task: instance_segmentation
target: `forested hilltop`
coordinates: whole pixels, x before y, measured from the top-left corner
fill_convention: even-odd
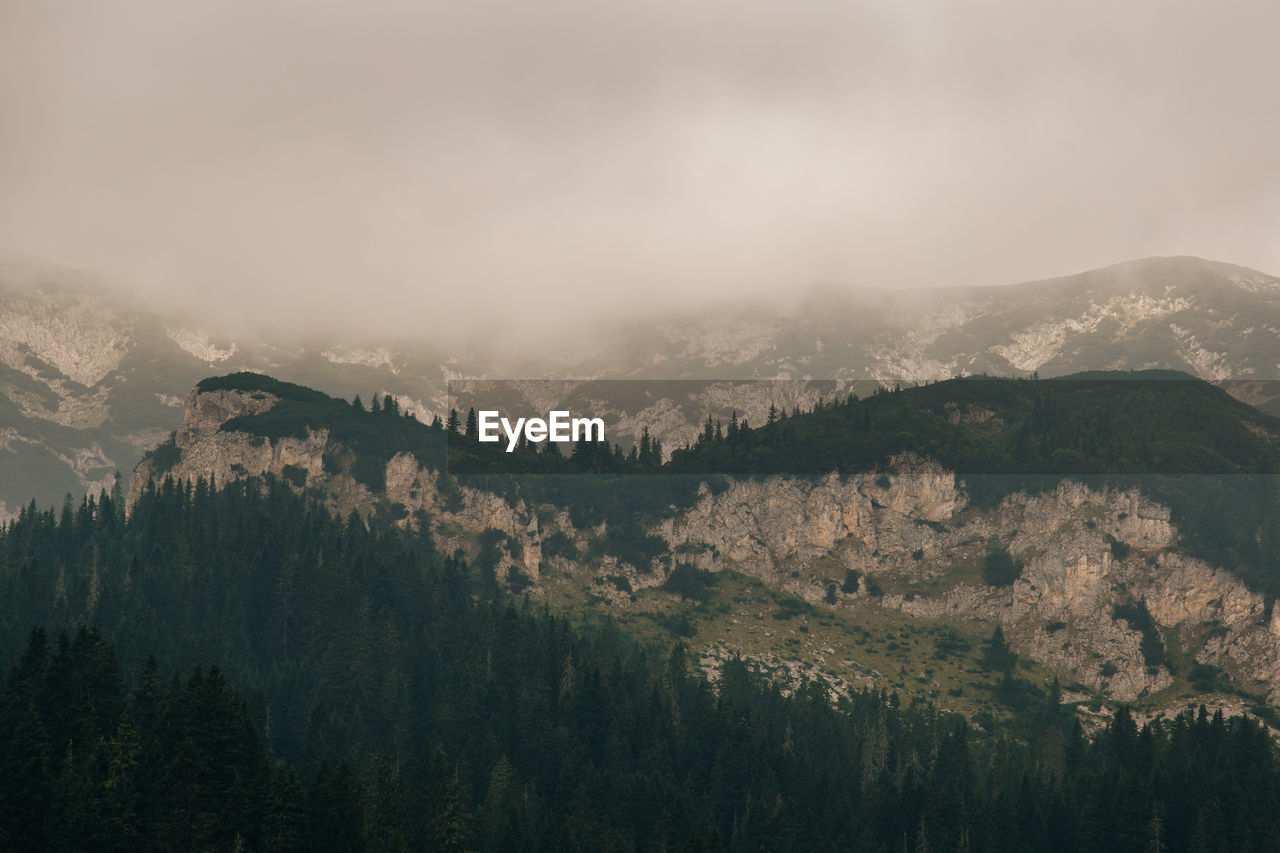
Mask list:
[[[578,527],[609,521],[614,532],[603,547],[620,558],[645,559],[648,544],[641,528],[695,502],[703,483],[722,489],[725,476],[852,474],[882,468],[904,453],[932,459],[963,478],[970,499],[988,506],[1015,492],[1049,491],[1068,478],[1099,488],[1136,487],[1171,509],[1185,549],[1213,564],[1227,568],[1270,597],[1280,594],[1280,575],[1273,571],[1280,542],[1280,420],[1242,403],[1215,386],[1174,370],[1094,371],[1057,379],[1023,380],[971,377],[818,402],[810,411],[771,409],[763,423],[706,421],[701,436],[688,446],[664,449],[646,433],[633,444],[581,442],[563,451],[554,443],[520,443],[512,454],[499,445],[477,442],[475,410],[422,424],[390,398],[346,401],[259,374],[241,373],[201,381],[196,393],[230,392],[273,400],[271,406],[229,418],[215,427],[219,432],[248,434],[256,440],[301,439],[323,428],[331,443],[323,457],[325,474],[348,473],[376,495],[385,491],[387,464],[398,454],[409,453],[424,467],[457,475],[467,484],[508,497],[563,506]],[[182,456],[172,441],[148,455],[142,477],[162,478]],[[284,473],[301,486],[308,478],[297,467]],[[632,474],[665,475],[620,481]]]
[[[214,491],[203,483],[167,483],[143,493],[126,519],[120,494],[53,509],[28,509],[0,535],[0,641],[11,666],[0,701],[6,739],[0,821],[8,847],[65,849],[456,850],[824,850],[1274,850],[1280,798],[1276,747],[1257,721],[1193,713],[1139,727],[1126,710],[1089,738],[1051,690],[990,732],[954,715],[877,690],[838,698],[813,685],[786,696],[742,661],[731,662],[713,687],[692,666],[682,645],[638,643],[607,622],[579,627],[502,592],[491,569],[436,552],[429,538],[391,524],[333,516],[323,503],[271,478],[241,480]],[[993,640],[986,654],[1006,660],[1009,651]]]

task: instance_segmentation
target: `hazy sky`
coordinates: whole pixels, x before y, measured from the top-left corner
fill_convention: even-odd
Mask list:
[[[1269,2],[930,0],[749,2],[550,0],[535,2],[249,0],[0,0],[0,254],[90,269],[159,298],[294,315],[302,321],[404,330],[495,311],[518,322],[565,310],[635,310],[806,287],[815,282],[888,286],[1001,283],[1062,274],[1149,254],[1194,254],[1280,272],[1280,4]]]

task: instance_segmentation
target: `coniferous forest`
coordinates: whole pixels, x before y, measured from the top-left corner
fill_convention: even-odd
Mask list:
[[[366,0],[220,2],[0,0],[0,853],[1280,853],[1280,2],[667,2]]]
[[[0,648],[9,667],[1,696],[0,846],[16,850],[857,850],[1235,851],[1275,849],[1280,832],[1280,757],[1265,727],[1253,719],[1193,713],[1141,725],[1122,708],[1104,728],[1087,734],[1052,694],[994,729],[877,691],[838,700],[813,684],[786,695],[740,661],[730,661],[713,689],[684,648],[637,644],[608,622],[576,625],[500,590],[491,572],[431,549],[429,541],[382,521],[335,518],[320,504],[277,481],[244,480],[214,491],[202,483],[165,483],[144,493],[126,520],[119,493],[51,509],[30,506],[0,536]]]

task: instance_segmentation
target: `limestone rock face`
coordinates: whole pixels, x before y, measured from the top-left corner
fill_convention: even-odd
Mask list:
[[[715,569],[723,562],[746,574],[790,587],[816,602],[825,594],[826,586],[817,581],[843,580],[846,569],[866,569],[883,555],[890,564],[917,550],[938,551],[948,540],[930,524],[941,525],[965,505],[965,497],[958,488],[954,474],[929,461],[903,457],[888,474],[865,473],[842,480],[834,474],[820,479],[773,478],[735,481],[726,492],[713,496],[707,493],[695,506],[663,527],[660,532],[675,551],[697,552],[700,568]],[[809,565],[823,557],[823,567],[804,584],[794,584],[788,576],[796,564]]]
[[[285,468],[291,466],[305,470],[309,479],[323,477],[323,455],[328,442],[328,429],[310,430],[304,439],[285,437],[273,440],[240,432],[221,431],[222,425],[234,417],[268,411],[279,399],[268,393],[224,390],[200,393],[193,389],[184,399],[184,419],[173,436],[179,453],[178,462],[168,471],[155,471],[153,460],[143,460],[131,477],[128,504],[131,508],[148,483],[158,476],[169,476],[182,480],[204,479],[220,485],[242,476],[268,474],[283,475]]]
[[[1240,581],[1227,572],[1177,553],[1164,553],[1159,555],[1157,568],[1139,582],[1144,602],[1158,624],[1175,627],[1216,622],[1236,631],[1248,632],[1267,624],[1264,598],[1262,594],[1249,591]]]
[[[830,586],[851,570],[907,590],[887,592],[878,603],[927,620],[961,620],[978,625],[1001,625],[1014,650],[1118,701],[1133,701],[1168,687],[1174,680],[1164,663],[1148,663],[1140,630],[1114,614],[1121,605],[1146,607],[1165,646],[1191,644],[1199,661],[1218,666],[1280,700],[1280,615],[1267,615],[1264,600],[1229,573],[1176,551],[1178,535],[1168,510],[1134,490],[1096,489],[1066,481],[1050,493],[1009,496],[995,510],[971,510],[954,474],[929,461],[906,457],[895,460],[887,471],[809,481],[781,478],[736,482],[720,495],[705,494],[695,507],[661,528],[668,543],[706,570],[734,568],[824,607]],[[989,587],[974,573],[990,540],[1000,541],[1023,567],[1010,587]],[[942,591],[927,596],[909,591],[911,586],[942,580]],[[865,578],[854,596],[838,592],[836,609],[867,593]],[[1198,646],[1205,625],[1217,626],[1208,645]]]
[[[131,339],[126,326],[102,300],[85,298],[72,294],[42,291],[20,294],[2,294],[8,298],[0,299],[0,362],[23,372],[31,371],[25,356],[30,354],[56,369],[64,376],[86,388],[94,386],[119,367],[129,350]]]
[[[470,536],[493,528],[506,535],[508,544],[496,570],[500,581],[506,580],[512,567],[517,567],[526,577],[535,582],[540,578],[541,558],[541,540],[537,515],[522,500],[513,506],[498,495],[460,485],[452,499],[442,494],[439,487],[441,477],[437,472],[422,468],[411,453],[399,453],[386,466],[386,495],[391,502],[401,504],[411,512],[423,509],[430,520],[430,532],[436,549],[448,554],[459,548],[468,550]]]
[[[176,433],[176,442],[181,449],[193,447],[197,441],[219,431],[223,424],[235,417],[262,413],[273,407],[278,401],[277,396],[264,392],[252,392],[229,390],[202,392],[192,389],[183,401],[184,411],[183,420]]]

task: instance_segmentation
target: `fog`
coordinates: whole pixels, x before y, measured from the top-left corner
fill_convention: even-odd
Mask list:
[[[592,319],[795,293],[817,283],[829,287],[995,284],[1052,276],[1149,255],[1194,254],[1280,273],[1280,53],[1274,47],[1280,8],[1271,3],[1137,2],[697,2],[319,2],[0,0],[0,255],[88,269],[157,303],[199,309],[213,322],[260,322],[436,335],[482,327],[505,335]]]

